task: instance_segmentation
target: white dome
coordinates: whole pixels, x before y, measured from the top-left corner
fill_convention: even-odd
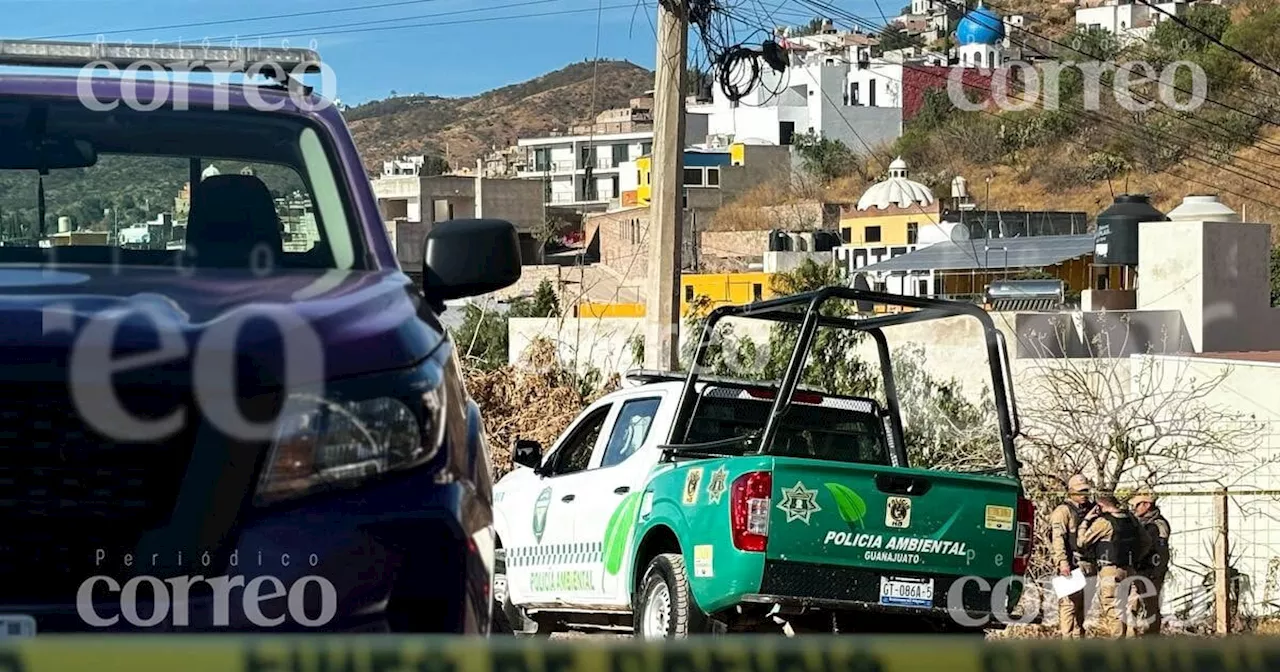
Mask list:
[[[899,157],[889,165],[889,177],[867,189],[857,203],[857,210],[866,210],[872,207],[886,209],[892,205],[901,208],[909,208],[917,205],[926,206],[933,204],[934,196],[930,189],[923,184],[908,179],[907,164]]]
[[[211,165],[203,171],[201,175],[201,179],[208,178],[208,177],[220,175],[220,171],[216,167],[215,165]]]

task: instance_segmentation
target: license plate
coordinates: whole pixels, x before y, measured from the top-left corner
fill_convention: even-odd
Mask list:
[[[33,617],[26,615],[0,614],[0,639],[8,637],[29,637],[36,635],[36,622]]]
[[[880,604],[891,606],[918,607],[933,607],[934,580],[930,579],[907,579],[882,577],[880,589]]]

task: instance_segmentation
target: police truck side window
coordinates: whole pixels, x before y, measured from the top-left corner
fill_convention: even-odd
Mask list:
[[[604,406],[592,412],[577,428],[557,452],[554,458],[554,464],[549,474],[553,476],[565,475],[585,470],[588,466],[592,452],[611,406]]]
[[[660,403],[658,398],[628,400],[623,404],[612,432],[601,464],[601,468],[613,466],[622,462],[635,452],[645,442]]]

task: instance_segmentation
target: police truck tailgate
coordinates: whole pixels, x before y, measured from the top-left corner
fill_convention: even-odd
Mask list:
[[[932,606],[935,589],[944,591],[956,577],[972,575],[991,580],[1014,574],[1020,485],[1012,478],[784,457],[776,457],[772,474],[773,492],[766,557],[775,572],[793,573],[805,565],[858,568],[857,581],[866,585],[858,587],[856,599],[892,606]],[[852,599],[851,586],[831,586],[831,598]],[[838,583],[840,572],[817,572]]]

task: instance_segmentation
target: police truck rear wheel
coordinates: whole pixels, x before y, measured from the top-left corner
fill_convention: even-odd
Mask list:
[[[636,637],[644,639],[678,639],[702,632],[705,619],[692,597],[684,557],[679,554],[662,554],[655,557],[648,566],[636,598],[634,613],[634,629]]]

